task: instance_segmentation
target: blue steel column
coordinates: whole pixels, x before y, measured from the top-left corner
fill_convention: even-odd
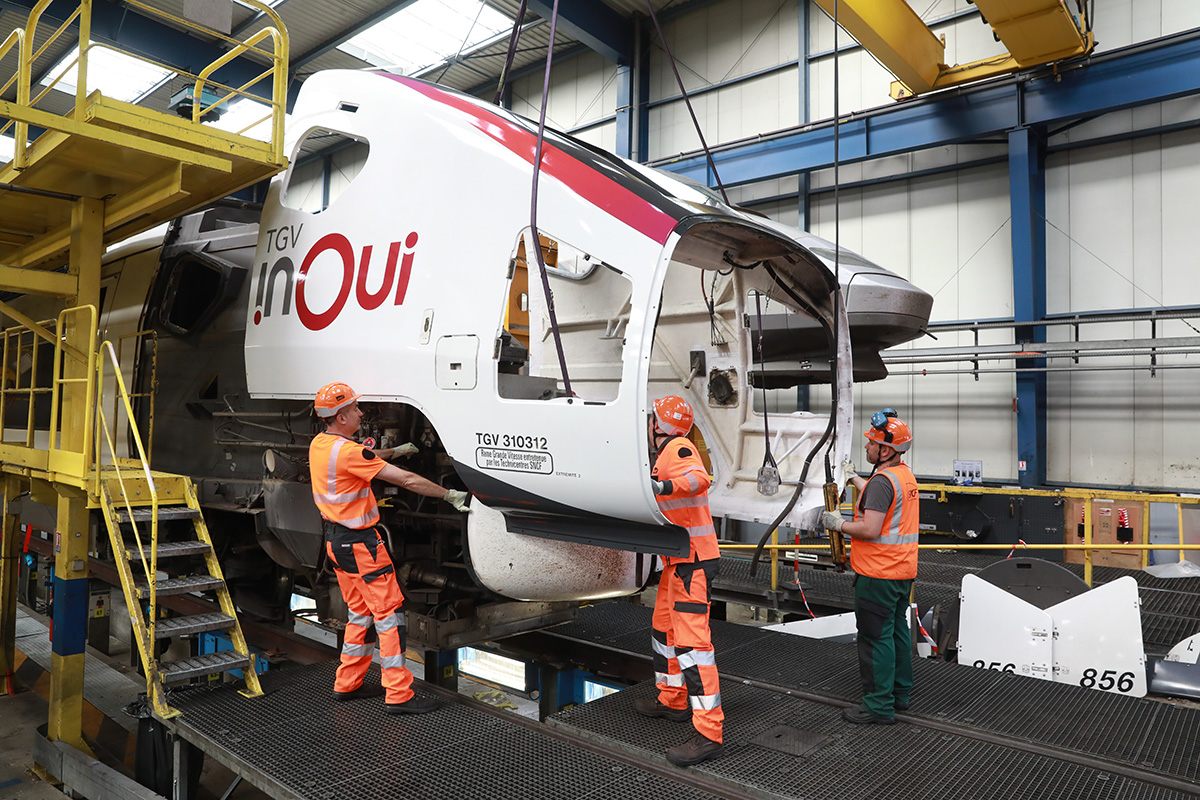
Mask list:
[[[634,82],[636,74],[632,64],[617,63],[616,84],[617,93],[616,106],[616,138],[615,151],[618,156],[629,158],[633,158],[634,145]]]
[[[644,164],[652,158],[649,150],[649,110],[650,88],[650,44],[654,37],[647,35],[646,18],[636,14],[633,21],[633,26],[635,41],[635,67],[633,79],[636,83],[636,107],[633,111],[636,115],[634,160]]]
[[[803,124],[810,121],[810,73],[809,66],[810,44],[810,2],[804,0],[798,4],[798,38],[799,46],[798,75],[799,96],[798,101],[799,118],[798,123]],[[799,219],[797,227],[803,230],[810,230],[810,174],[807,170],[797,173],[799,183],[798,190],[798,205]]]
[[[1014,317],[1016,321],[1036,321],[1044,319],[1046,311],[1045,163],[1045,141],[1043,133],[1037,128],[1021,127],[1009,132],[1010,199],[1012,216],[1012,238]],[[1025,487],[1042,486],[1046,479],[1046,374],[1033,372],[1016,374],[1016,395],[1018,471],[1020,485]],[[1045,327],[1029,325],[1016,327],[1015,332],[1016,341],[1034,343],[1045,342]],[[1042,367],[1045,359],[1017,359],[1017,367]]]

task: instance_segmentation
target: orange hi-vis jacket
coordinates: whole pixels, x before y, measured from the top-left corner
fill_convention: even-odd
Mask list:
[[[379,518],[378,506],[370,486],[371,481],[387,464],[361,444],[336,434],[322,433],[313,438],[309,450],[310,472],[314,500],[321,514],[325,519],[353,529],[370,528]]]
[[[913,579],[917,576],[919,523],[919,493],[916,480],[908,466],[902,462],[898,466],[881,468],[870,480],[889,480],[893,487],[893,503],[885,514],[880,537],[875,540],[854,539],[851,548],[851,567],[855,573],[870,577],[894,580]],[[865,486],[855,509],[855,521],[863,518],[862,503],[865,492]]]
[[[719,558],[719,550],[707,495],[711,481],[693,442],[683,437],[674,437],[659,452],[652,474],[655,480],[672,482],[672,493],[656,497],[660,510],[669,521],[688,530],[691,545],[689,558],[663,557],[666,565],[697,561],[705,561]]]

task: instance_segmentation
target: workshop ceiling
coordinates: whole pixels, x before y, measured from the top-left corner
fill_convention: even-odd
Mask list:
[[[460,41],[455,52],[424,66],[404,65],[400,71],[453,88],[488,94],[499,78],[519,0],[485,0],[482,12],[478,0],[279,0],[272,5],[287,27],[290,39],[291,87],[293,91],[308,75],[327,69],[376,69],[387,60],[366,54],[355,37],[396,15],[432,16],[435,25],[449,13],[475,16],[490,23],[487,36]],[[203,65],[186,63],[186,51],[204,38],[131,3],[94,0],[93,41],[113,42],[123,50],[189,70]],[[611,58],[614,46],[628,48],[628,27],[634,14],[647,15],[645,0],[560,0],[560,21],[555,39],[556,55],[589,47]],[[550,31],[548,17],[554,0],[530,0],[520,44],[512,69],[515,75],[544,62]],[[73,30],[49,46],[34,62],[33,78],[51,74],[78,46]],[[156,110],[165,110],[172,96],[191,81],[164,71],[162,83],[131,101]],[[0,0],[0,37],[25,26],[34,0]],[[268,16],[235,2],[232,17],[232,35],[241,39],[270,23]],[[33,38],[35,50],[40,48],[76,4],[59,0],[49,7]],[[37,107],[62,115],[72,107],[70,94],[53,90]],[[185,0],[142,0],[140,4],[179,18],[185,15]],[[653,0],[656,13],[670,13],[705,2],[701,0]],[[0,85],[15,73],[17,61],[14,51],[0,60]],[[202,43],[211,49],[227,47],[217,36]],[[378,35],[373,36],[381,44],[394,44],[397,35]],[[164,42],[178,41],[179,46],[163,57]],[[15,91],[11,87],[1,96],[13,100]],[[431,37],[417,32],[422,44]],[[150,24],[131,25],[130,19]],[[94,86],[96,74],[88,82]]]

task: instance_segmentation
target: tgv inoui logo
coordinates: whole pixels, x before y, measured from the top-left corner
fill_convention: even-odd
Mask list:
[[[272,314],[274,296],[281,274],[283,296],[281,314],[287,316],[290,312],[293,289],[295,285],[296,314],[306,328],[316,331],[326,328],[341,314],[353,289],[356,301],[361,308],[368,311],[378,308],[391,296],[395,306],[402,305],[406,296],[418,234],[414,231],[409,233],[403,242],[395,241],[390,244],[385,262],[382,281],[374,292],[368,288],[368,276],[373,258],[373,245],[364,245],[356,260],[354,247],[345,235],[338,233],[326,234],[307,251],[296,276],[293,261],[289,256],[281,256],[272,264],[264,260],[260,269],[253,322],[257,325]],[[328,308],[320,310],[311,309],[306,294],[306,286],[315,261],[327,251],[339,257],[342,274],[336,297]],[[302,225],[293,229],[289,226],[267,231],[267,250],[281,251],[293,246],[302,229]],[[332,269],[339,259],[322,259],[321,270]]]

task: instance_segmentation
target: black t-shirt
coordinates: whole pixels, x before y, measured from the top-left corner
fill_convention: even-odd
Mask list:
[[[892,505],[894,498],[894,487],[892,482],[886,475],[879,471],[869,480],[864,488],[860,507],[863,511],[870,510],[886,513]]]

